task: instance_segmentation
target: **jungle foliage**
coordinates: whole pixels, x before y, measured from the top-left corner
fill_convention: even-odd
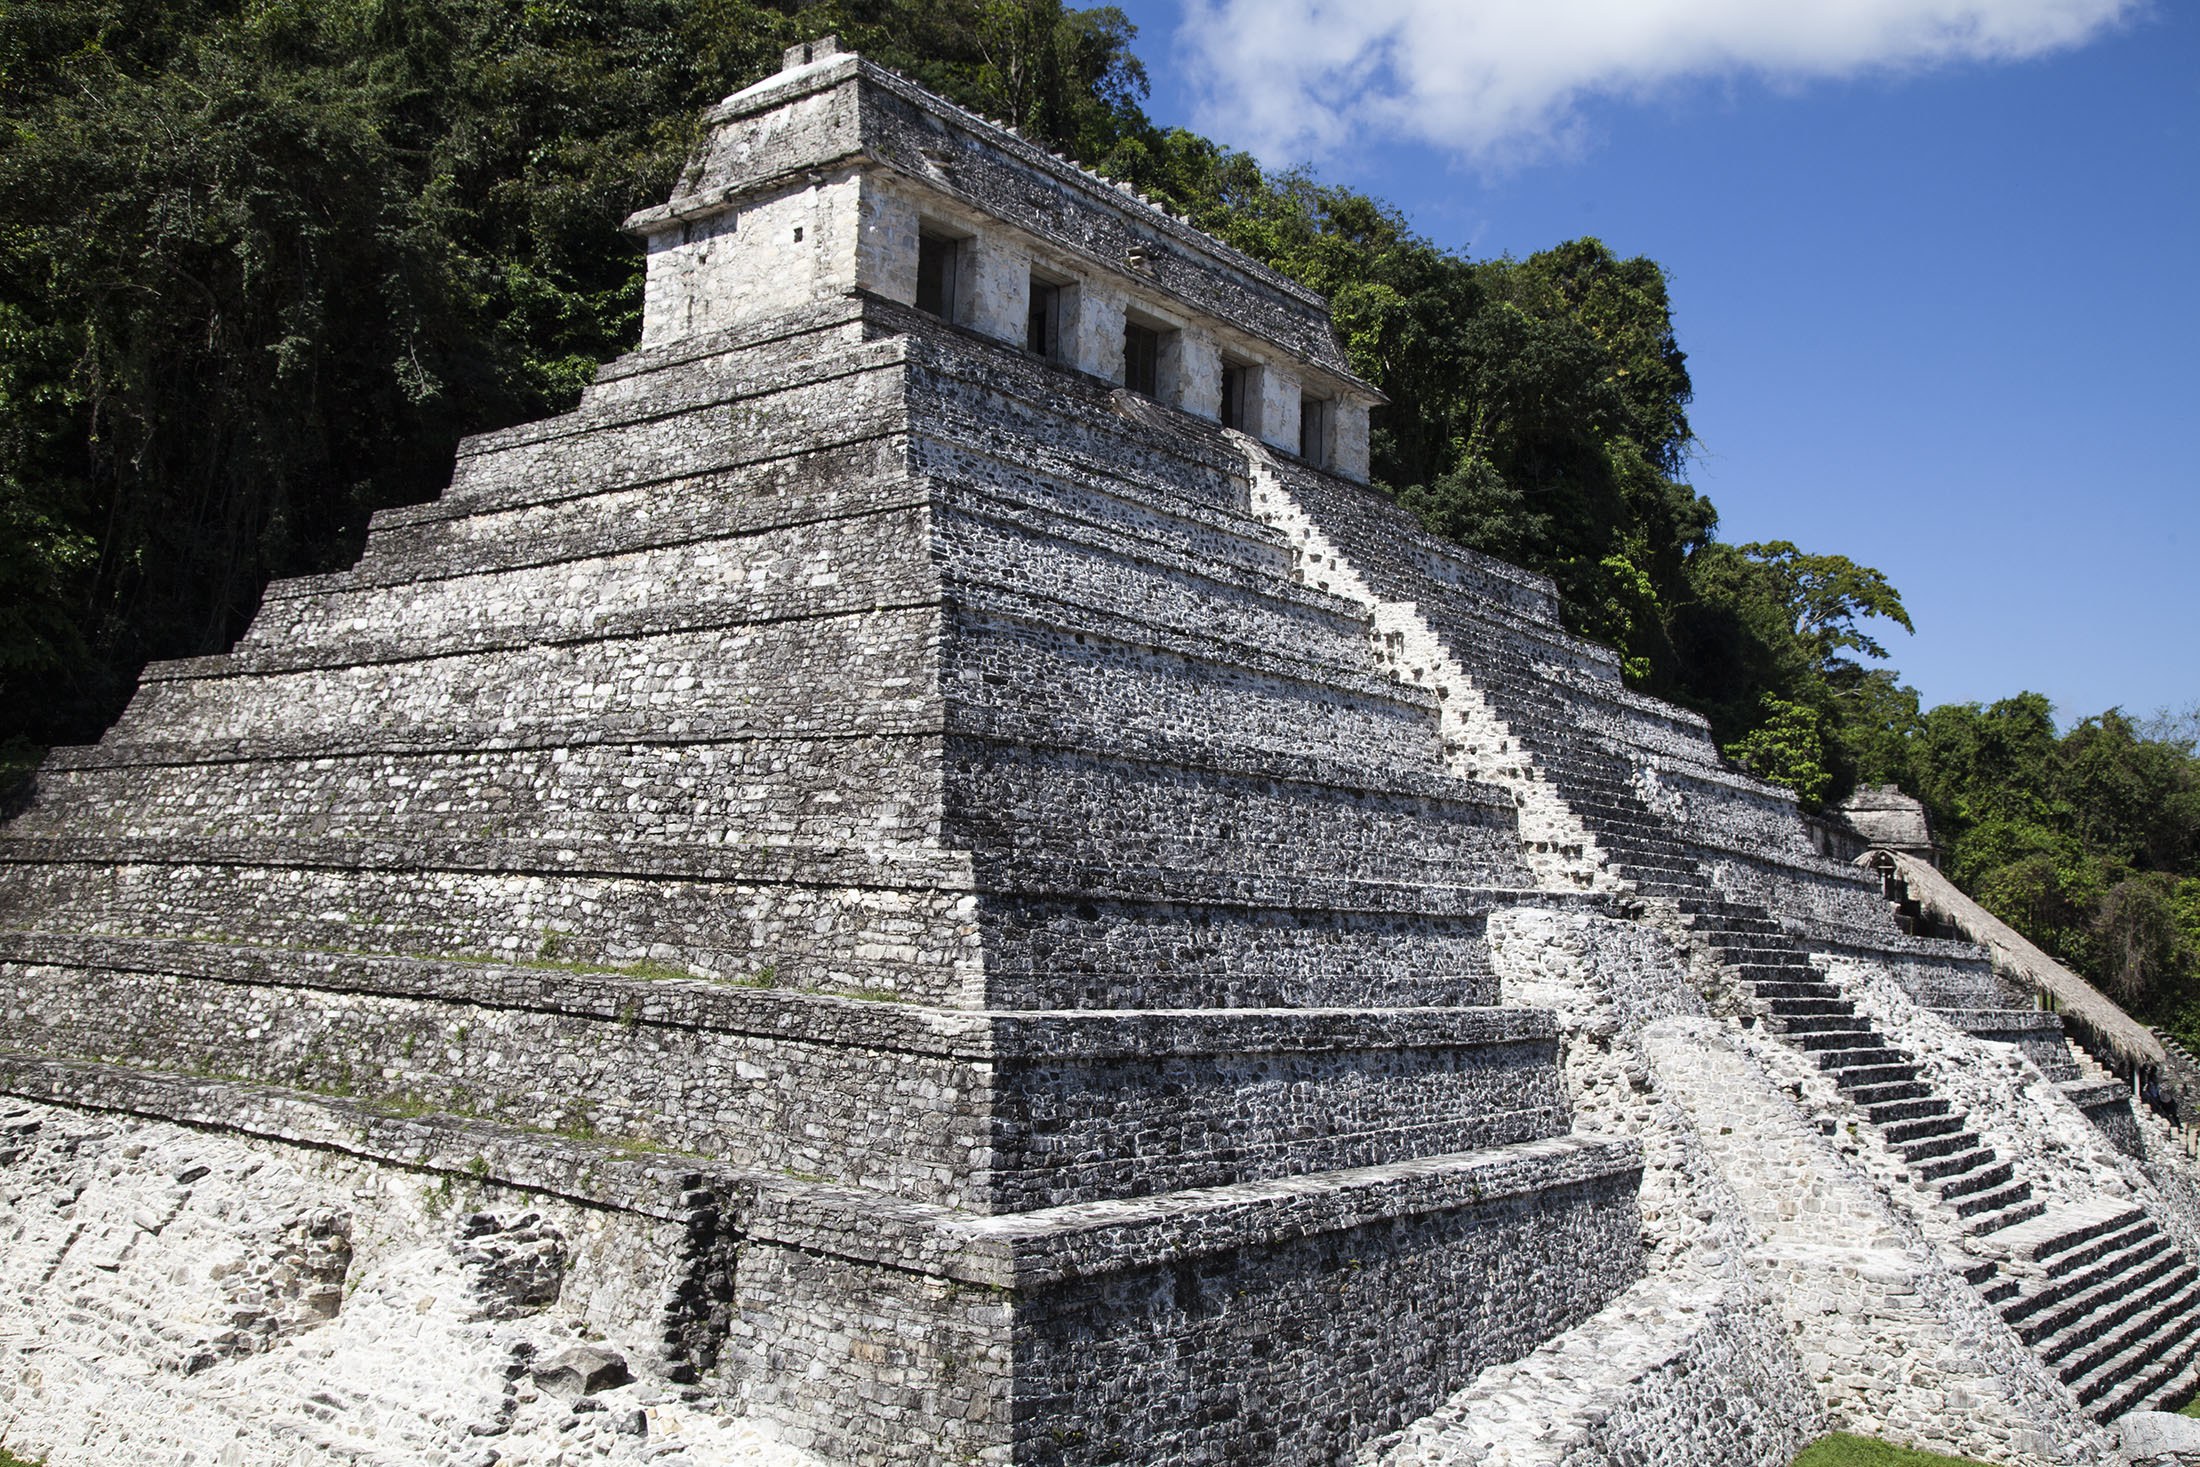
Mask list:
[[[0,9],[0,785],[50,743],[93,740],[121,708],[146,660],[220,651],[244,629],[268,580],[348,564],[373,509],[428,498],[445,482],[458,435],[556,412],[637,333],[642,256],[618,221],[667,194],[705,105],[776,67],[783,47],[823,32],[1146,193],[1330,298],[1353,367],[1391,398],[1376,424],[1375,475],[1434,532],[1552,575],[1570,625],[1617,647],[1630,682],[1703,711],[1734,758],[1816,802],[1869,778],[1921,790],[1958,844],[1958,876],[2052,949],[2136,992],[2171,993],[2193,980],[2191,741],[2146,737],[2115,712],[2056,737],[2039,699],[1922,714],[1869,629],[1910,624],[1897,592],[1877,570],[1787,544],[1719,541],[1715,508],[1688,484],[1690,381],[1661,267],[1581,238],[1522,259],[1473,259],[1417,236],[1394,207],[1151,122],[1132,27],[1118,10],[1025,0],[14,0]]]
[[[2140,1015],[2191,1039],[2200,1038],[2200,740],[2196,715],[2136,722],[2115,708],[2057,734],[2047,699],[2030,692],[1989,705],[1943,705],[1918,716],[1901,748],[1906,758],[1886,773],[1926,801],[1952,880],[2038,945]]]

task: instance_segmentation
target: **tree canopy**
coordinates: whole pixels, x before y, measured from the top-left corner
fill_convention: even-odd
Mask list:
[[[2044,949],[2146,1017],[2200,1037],[2200,748],[2188,719],[2149,728],[2112,709],[2057,733],[2048,701],[2026,692],[1990,705],[1943,705],[1923,714],[1907,744],[1903,782],[1923,799],[1947,851],[1950,878]]]

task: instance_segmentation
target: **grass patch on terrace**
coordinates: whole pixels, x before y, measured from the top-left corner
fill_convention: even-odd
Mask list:
[[[0,1467],[43,1467],[38,1460],[22,1457],[0,1445]]]
[[[1836,1433],[1813,1443],[1795,1459],[1794,1467],[1994,1467],[1990,1464],[1911,1449],[1844,1433]]]

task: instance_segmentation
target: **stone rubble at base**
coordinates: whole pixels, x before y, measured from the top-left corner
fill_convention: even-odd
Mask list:
[[[2077,1075],[2058,1034],[1969,947],[1904,937],[1871,877],[1818,855],[1790,799],[1721,765],[1701,719],[1625,689],[1612,654],[1563,631],[1548,580],[1432,540],[1365,481],[1371,389],[1350,374],[1319,299],[1130,195],[824,42],[725,105],[671,203],[631,220],[651,251],[644,338],[563,417],[470,439],[437,502],[381,514],[353,570],[275,586],[232,653],[156,667],[101,745],[54,751],[0,856],[0,1441],[70,1462],[1308,1463],[1780,1467],[1821,1431],[1849,1429],[2024,1467],[2125,1460],[2106,1420],[2181,1398],[2200,1376],[2200,1193],[2165,1132]]]

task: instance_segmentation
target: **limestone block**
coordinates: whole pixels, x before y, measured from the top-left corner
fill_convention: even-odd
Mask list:
[[[2165,1411],[2135,1411],[2118,1418],[2114,1425],[2124,1449],[2139,1467],[2183,1467],[2200,1462],[2200,1420]]]
[[[1361,483],[1369,482],[1370,475],[1369,409],[1365,404],[1351,399],[1343,399],[1334,404],[1331,414],[1330,470],[1342,477]]]
[[[362,1460],[473,1467],[493,1449],[511,1459],[639,1464],[661,1442],[684,1443],[686,1458],[727,1467],[824,1467],[713,1400],[683,1400],[659,1363],[665,1284],[684,1248],[679,1227],[502,1188],[363,1163],[332,1149],[305,1149],[143,1120],[38,1105],[5,1118],[37,1144],[0,1173],[0,1285],[13,1301],[60,1289],[69,1307],[33,1313],[17,1303],[0,1315],[0,1366],[8,1447],[55,1467],[184,1460],[330,1467]],[[451,1213],[465,1207],[515,1219],[532,1212],[573,1250],[560,1300],[512,1319],[480,1318],[452,1247]],[[531,1367],[573,1349],[622,1358],[634,1380],[614,1385],[600,1363],[589,1369],[599,1410],[585,1414],[528,1379]],[[136,1240],[105,1269],[90,1244],[113,1227],[127,1227]],[[135,1211],[172,1215],[157,1234],[129,1223]]]
[[[916,296],[920,222],[915,202],[891,187],[874,184],[861,189],[859,198],[854,285],[884,298],[906,304],[913,304]]]
[[[645,350],[784,314],[851,287],[857,275],[852,229],[860,186],[853,175],[846,173],[823,185],[807,184],[746,199],[740,204],[652,235],[649,240],[642,343]]]
[[[536,1385],[547,1393],[569,1402],[627,1384],[632,1378],[626,1359],[619,1353],[591,1346],[574,1346],[559,1352],[535,1367],[530,1374]]]
[[[992,338],[1020,346],[1027,340],[1031,257],[1001,231],[987,231],[963,241],[959,262],[964,298],[958,305],[958,321]]]
[[[1221,351],[1212,334],[1190,324],[1163,337],[1160,372],[1163,399],[1191,414],[1212,421],[1219,421],[1221,410]]]
[[[1060,304],[1062,357],[1065,364],[1102,379],[1120,383],[1124,375],[1124,333],[1128,296],[1120,289],[1101,279],[1082,280],[1073,290],[1066,292]]]
[[[1296,455],[1300,447],[1301,379],[1293,370],[1272,364],[1264,364],[1259,374],[1261,401],[1258,428],[1249,427],[1263,442]]]
[[[508,1220],[491,1213],[475,1213],[462,1223],[454,1250],[475,1304],[475,1317],[490,1319],[514,1318],[555,1304],[561,1290],[569,1251],[563,1234],[532,1212]]]

